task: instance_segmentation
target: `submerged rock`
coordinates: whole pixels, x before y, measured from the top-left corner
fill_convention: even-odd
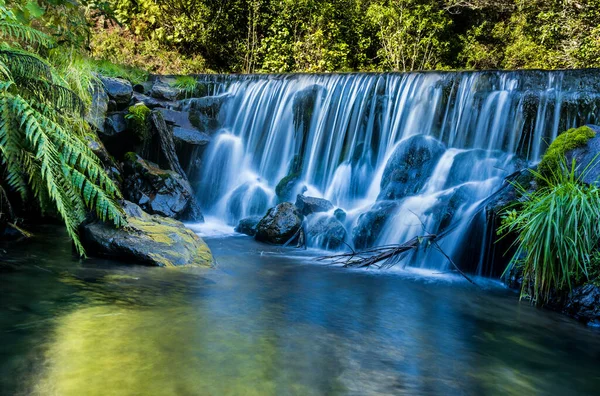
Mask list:
[[[337,208],[334,212],[334,214],[335,218],[339,220],[340,222],[344,222],[345,221],[347,216],[346,212],[342,209],[341,208]]]
[[[268,210],[267,214],[263,217],[257,225],[255,240],[276,244],[284,244],[294,237],[302,225],[302,220],[301,215],[293,204],[288,202],[284,202]]]
[[[164,216],[187,220],[188,211],[194,198],[190,185],[177,173],[173,171],[160,169],[157,165],[140,157],[134,153],[127,153],[124,164],[124,173],[125,177],[123,193],[125,198],[135,203],[151,214],[158,214]]]
[[[117,230],[110,225],[99,222],[83,225],[81,235],[82,241],[88,253],[120,260],[126,262],[133,261],[137,263],[162,267],[168,267],[188,265],[209,267],[214,266],[214,259],[210,250],[206,243],[192,231],[176,220],[146,213],[138,206],[125,200],[124,207],[128,225]]]
[[[100,80],[103,82],[104,88],[110,99],[114,100],[118,106],[123,106],[128,105],[132,97],[133,92],[133,88],[130,82],[126,80],[118,78],[100,76]]]
[[[323,212],[331,211],[334,207],[332,203],[326,199],[306,196],[299,194],[296,199],[295,205],[298,209],[301,214],[305,216],[314,213]]]
[[[381,201],[373,205],[369,211],[361,214],[358,219],[355,227],[352,232],[352,237],[355,248],[360,249],[372,247],[383,230],[389,218],[395,214],[399,206],[399,203],[395,201]]]
[[[323,249],[336,250],[343,246],[347,236],[347,232],[341,222],[334,217],[326,215],[316,215],[317,217],[307,225],[307,236],[312,245]]]
[[[261,216],[251,216],[240,220],[238,224],[234,229],[236,232],[252,236],[256,235],[257,227],[258,224],[262,218]]]
[[[380,186],[381,191],[377,200],[390,200],[399,199],[417,193],[425,184],[445,150],[445,146],[440,142],[435,139],[428,136],[420,135],[415,135],[399,143],[388,161],[384,170]]]

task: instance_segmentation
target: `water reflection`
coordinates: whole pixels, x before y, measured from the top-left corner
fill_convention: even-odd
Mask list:
[[[478,291],[466,283],[335,269],[313,264],[304,256],[289,257],[244,237],[208,240],[219,260],[219,270],[170,270],[109,265],[100,261],[79,262],[71,260],[67,243],[29,249],[23,257],[14,259],[23,264],[20,270],[2,274],[1,328],[4,339],[0,348],[1,394],[76,395],[162,395],[405,394],[593,394],[600,383],[600,343],[596,332],[559,315],[517,304],[514,295],[492,285]]]

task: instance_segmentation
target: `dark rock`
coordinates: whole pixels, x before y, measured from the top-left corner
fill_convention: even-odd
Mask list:
[[[302,188],[299,184],[301,180],[301,172],[296,172],[288,175],[281,179],[278,183],[276,187],[276,194],[280,202],[286,202],[291,200],[296,192],[300,189],[304,192],[305,188]]]
[[[257,231],[255,237],[256,240],[275,244],[284,244],[294,237],[302,225],[301,215],[293,204],[288,202],[284,202],[268,210],[267,214],[263,217],[257,225]]]
[[[588,283],[586,284],[575,288],[569,293],[563,312],[587,324],[595,326],[600,326],[600,286],[593,283]]]
[[[386,224],[389,218],[395,214],[399,206],[399,202],[395,201],[381,201],[373,205],[369,211],[361,214],[358,219],[357,223],[353,230],[352,235],[354,246],[358,249],[364,249],[372,246],[380,235]]]
[[[596,134],[596,136],[590,139],[584,146],[576,148],[565,153],[566,163],[570,165],[574,159],[577,165],[577,169],[576,173],[582,182],[589,184],[595,184],[600,185],[600,126],[592,125],[588,125]]]
[[[498,216],[505,210],[507,206],[516,202],[522,198],[522,195],[517,187],[520,186],[529,191],[535,189],[536,185],[535,178],[531,170],[536,168],[518,170],[509,179],[504,181],[502,188],[495,195],[486,205],[486,212],[494,216]]]
[[[134,262],[153,266],[166,267],[189,265],[209,267],[214,266],[214,259],[210,250],[206,243],[192,231],[176,220],[155,215],[150,215],[144,212],[135,204],[125,201],[124,207],[128,224],[124,227],[116,229],[109,225],[99,222],[90,223],[82,226],[81,239],[88,253],[120,260],[127,263]]]
[[[187,129],[195,129],[193,125],[190,122],[189,117],[189,113],[185,111],[178,111],[170,109],[161,108],[157,108],[156,111],[159,111],[162,115],[164,119],[167,124]]]
[[[512,173],[514,168],[514,163],[507,163],[506,158],[506,154],[498,151],[491,151],[479,149],[473,149],[460,152],[454,156],[452,164],[448,173],[448,177],[443,188],[445,189],[468,182],[481,181],[494,177],[501,177],[504,175]],[[477,168],[477,172],[472,171]]]
[[[347,236],[347,232],[341,222],[334,217],[326,215],[318,215],[307,225],[307,235],[310,245],[318,247],[323,249],[336,250],[343,246]]]
[[[268,209],[270,202],[270,197],[267,191],[259,185],[255,183],[244,183],[234,190],[227,201],[227,206],[228,216],[227,220],[229,224],[234,224],[240,218],[254,215],[258,215],[262,216]]]
[[[108,77],[100,76],[100,79],[104,85],[105,90],[109,97],[115,101],[119,106],[123,106],[128,105],[132,97],[133,91],[132,84],[128,81],[123,79],[117,78]]]
[[[207,144],[211,141],[211,137],[207,134],[199,131],[196,129],[190,129],[179,127],[173,127],[173,135],[176,142],[198,146],[202,146]]]
[[[104,131],[104,126],[107,110],[108,112],[108,104],[109,98],[106,92],[102,86],[94,85],[92,92],[92,102],[85,118],[89,123],[99,131],[102,132]]]
[[[110,99],[108,102],[108,112],[115,112],[119,110],[119,106],[115,100]]]
[[[168,100],[173,101],[177,100],[182,95],[182,91],[179,89],[170,85],[170,84],[160,81],[155,81],[150,92],[150,95],[155,98]]]
[[[97,157],[99,158],[103,165],[110,178],[121,188],[122,180],[122,169],[120,166],[108,152],[103,143],[96,137],[92,135],[87,135],[85,138],[88,146]]]
[[[128,125],[125,116],[125,112],[116,112],[109,114],[106,118],[104,132],[101,134],[105,137],[112,137],[121,133],[127,130]]]
[[[177,106],[176,102],[159,99],[153,98],[141,93],[135,92],[133,94],[133,100],[137,103],[142,103],[148,107],[148,108],[153,109],[159,107],[169,108],[171,109]]]
[[[251,216],[240,220],[238,224],[234,229],[236,232],[252,236],[256,235],[256,230],[258,224],[262,218],[261,216]]]
[[[133,87],[134,93],[140,93],[146,95],[148,95],[151,91],[154,84],[153,82],[149,81],[144,81],[144,82],[136,84]]]
[[[295,204],[299,211],[302,215],[307,216],[312,213],[325,212],[332,210],[334,208],[333,204],[329,201],[325,199],[301,195],[297,195]]]
[[[399,143],[385,167],[381,182],[381,192],[377,200],[386,200],[399,199],[417,193],[425,184],[445,150],[445,146],[440,142],[430,137],[422,135],[415,135]]]
[[[207,96],[200,98],[194,98],[183,100],[181,102],[182,108],[188,111],[192,110],[196,110],[210,117],[217,117],[222,107],[231,97],[228,93],[223,95],[215,96]]]
[[[124,183],[123,194],[126,199],[134,202],[148,213],[181,219],[187,219],[186,215],[195,198],[188,183],[177,173],[173,171],[160,169],[156,164],[143,159],[135,153],[129,153],[125,156],[124,169]]]
[[[346,219],[347,215],[345,211],[343,209],[339,208],[335,210],[334,213],[335,218],[339,220],[340,222],[344,222]]]

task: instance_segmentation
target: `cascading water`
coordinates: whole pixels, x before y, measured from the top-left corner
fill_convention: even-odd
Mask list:
[[[464,219],[457,231],[444,241],[444,249],[452,255],[457,247],[481,243],[473,240],[465,241],[471,215],[477,204],[499,188],[505,176],[539,159],[548,143],[563,130],[586,123],[595,123],[600,116],[600,79],[597,71],[525,71],[521,72],[479,72],[380,74],[285,75],[220,76],[218,94],[223,103],[219,113],[219,128],[204,155],[198,197],[206,213],[233,225],[244,217],[263,214],[280,199],[294,200],[298,193],[327,199],[348,214],[341,219],[347,232],[347,242],[357,248],[403,242],[427,230],[437,232]],[[413,264],[443,269],[442,260],[423,260]],[[309,238],[309,243],[322,247],[321,238]]]

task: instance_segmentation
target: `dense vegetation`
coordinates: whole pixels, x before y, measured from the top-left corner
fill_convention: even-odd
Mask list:
[[[600,67],[600,0],[252,0],[109,0],[112,15],[93,18],[95,25],[91,46],[94,56],[147,68],[156,72],[190,73],[210,70],[220,72],[303,72],[439,69],[538,68]]]

